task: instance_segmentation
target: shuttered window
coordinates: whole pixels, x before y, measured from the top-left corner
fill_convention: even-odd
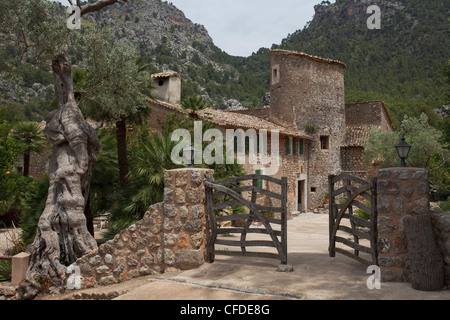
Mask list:
[[[263,187],[263,181],[262,179],[258,179],[257,182],[257,187],[262,189]],[[264,171],[260,170],[255,170],[255,173],[258,174],[262,175],[262,172]]]

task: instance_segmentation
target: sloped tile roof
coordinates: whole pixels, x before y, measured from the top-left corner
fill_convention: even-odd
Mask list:
[[[304,139],[312,139],[312,137],[304,132],[298,131],[293,131],[284,127],[275,124],[271,122],[255,116],[238,113],[217,110],[212,108],[207,108],[197,113],[203,119],[217,125],[241,128],[254,129],[279,130],[281,134],[292,136],[300,137]]]
[[[196,112],[200,120],[207,121],[218,126],[236,128],[250,129],[252,128],[257,130],[261,129],[272,130],[279,130],[280,134],[298,137],[309,140],[313,138],[304,132],[291,130],[255,116],[218,110],[211,108],[207,108]],[[155,99],[151,99],[150,102],[162,107],[184,114],[189,114],[189,111],[183,109],[179,106]]]
[[[365,126],[347,125],[346,127],[346,131],[344,143],[342,147],[360,147],[364,146],[366,139],[369,137],[369,133],[372,127],[373,126]]]
[[[177,77],[181,79],[181,77],[178,73],[173,71],[174,72],[164,72],[152,74],[151,77],[155,79],[164,78]]]
[[[347,68],[346,64],[340,61],[331,59],[324,58],[316,56],[315,56],[301,52],[294,51],[281,49],[274,49],[269,51],[270,54],[282,54],[299,56],[307,58],[311,60],[312,60],[324,63],[340,65],[344,68]]]

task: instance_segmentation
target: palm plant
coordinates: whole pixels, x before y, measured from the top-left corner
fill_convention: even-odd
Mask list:
[[[174,164],[171,158],[172,149],[176,146],[177,142],[172,141],[170,135],[166,135],[152,134],[149,139],[148,143],[142,145],[132,159],[132,166],[129,174],[129,178],[134,181],[143,181],[143,186],[133,197],[133,199],[147,204],[151,204],[152,200],[156,200],[153,193],[155,186],[163,186],[164,182],[164,171],[181,167],[178,165]]]
[[[130,184],[127,188],[121,188],[115,191],[114,196],[116,200],[112,211],[107,233],[105,235],[105,239],[111,239],[116,234],[123,229],[134,223],[141,218],[150,205],[163,201],[164,181],[164,171],[180,167],[172,162],[171,157],[171,152],[177,143],[172,141],[170,135],[151,134],[151,135],[144,134],[144,137],[140,137],[130,149],[130,170],[128,177]]]
[[[97,161],[93,168],[90,188],[91,198],[91,206],[93,211],[93,215],[104,212],[110,209],[110,205],[111,201],[110,197],[114,192],[117,182],[118,177],[117,154],[117,146],[113,128],[105,128],[98,130],[98,135],[100,143],[100,150],[96,153]]]
[[[41,152],[46,146],[46,138],[44,134],[40,128],[38,123],[34,122],[19,122],[15,127],[13,132],[12,137],[21,144],[24,150],[23,155],[23,161],[24,165],[23,174],[26,178],[29,175],[30,157],[31,152]]]
[[[181,104],[182,108],[189,111],[189,115],[194,119],[198,118],[197,112],[204,109],[208,107],[206,100],[202,96],[198,95],[194,95],[196,96],[191,96],[182,101]]]

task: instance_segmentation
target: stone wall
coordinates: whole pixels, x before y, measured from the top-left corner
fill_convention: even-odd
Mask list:
[[[379,169],[378,174],[377,190],[378,196],[377,202],[378,216],[378,247],[379,255],[378,259],[383,281],[409,281],[410,267],[407,238],[404,228],[403,218],[408,215],[431,215],[437,245],[440,250],[446,264],[447,282],[450,269],[450,242],[449,238],[450,226],[450,216],[449,212],[430,213],[429,204],[429,186],[428,173],[425,169],[415,168],[398,168]]]
[[[382,101],[365,101],[367,102],[346,103],[345,105],[346,125],[352,125],[363,126],[361,125],[375,126],[383,130],[387,131],[392,130],[392,122],[386,107]]]
[[[309,151],[308,159],[309,164],[308,191],[309,195],[308,204],[311,209],[323,205],[324,196],[328,191],[328,175],[341,173],[341,163],[340,148],[344,143],[346,125],[345,114],[344,83],[344,76],[345,64],[338,61],[320,58],[297,52],[282,50],[271,50],[271,71],[270,108],[270,121],[288,128],[306,132],[307,125],[315,125],[317,129],[316,133],[311,134],[312,140],[308,143]],[[321,137],[326,137],[328,141],[328,148],[322,148],[320,143]]]
[[[344,172],[348,172],[352,174],[363,178],[369,180],[371,175],[368,174],[368,168],[364,165],[363,158],[364,148],[362,147],[350,146],[352,147],[342,147],[341,149],[342,169]]]
[[[189,269],[198,267],[204,263],[206,256],[206,225],[204,180],[213,176],[213,170],[205,169],[186,168],[166,171],[164,178],[165,185],[163,202],[151,206],[142,220],[122,231],[111,240],[103,244],[97,249],[78,259],[68,270],[75,270],[75,274],[81,277],[81,288],[93,287],[97,285],[105,285],[145,275],[162,273],[168,270]]]

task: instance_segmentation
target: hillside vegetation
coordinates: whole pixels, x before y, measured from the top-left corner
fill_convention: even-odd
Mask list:
[[[366,12],[368,5],[364,0],[339,0],[332,4],[325,0],[315,6],[316,16],[302,29],[295,31],[270,49],[278,48],[305,52],[310,54],[342,61],[348,65],[345,76],[347,103],[375,99],[385,101],[396,127],[405,115],[418,117],[423,111],[427,115],[431,124],[445,131],[448,138],[449,124],[448,117],[439,116],[435,111],[444,106],[449,104],[449,59],[448,14],[450,7],[449,1],[433,0],[426,1],[414,0],[390,2],[386,1],[371,1],[381,7],[381,29],[368,30],[366,22],[370,15]],[[203,95],[217,108],[239,107],[256,108],[268,103],[264,98],[269,90],[270,62],[269,48],[255,48],[255,53],[248,57],[232,57],[217,47],[204,27],[191,21],[178,9],[170,3],[158,0],[149,0],[117,4],[103,11],[88,15],[83,22],[83,28],[109,26],[117,39],[125,39],[138,49],[145,62],[150,64],[154,72],[173,70],[179,72],[183,79],[182,99],[197,93]],[[36,66],[31,61],[17,69],[21,93],[17,94],[14,88],[6,84],[1,86],[1,106],[7,109],[9,117],[41,121],[53,106],[52,77],[46,66]],[[83,52],[74,45],[70,52],[73,65],[82,65]],[[1,55],[20,55],[14,48],[6,48]]]

